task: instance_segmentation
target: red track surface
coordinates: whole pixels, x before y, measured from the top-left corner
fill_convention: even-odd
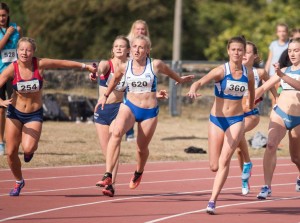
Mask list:
[[[210,195],[214,177],[214,173],[209,170],[207,161],[191,162],[172,162],[148,163],[140,186],[134,190],[129,189],[128,184],[136,166],[132,164],[124,164],[120,166],[116,189],[116,195],[112,198],[103,196],[100,189],[93,185],[101,178],[104,171],[104,166],[89,166],[23,169],[26,184],[19,197],[9,197],[8,193],[14,183],[10,170],[0,170],[0,222],[18,222],[27,223],[63,222],[82,223],[103,222],[107,223],[112,222],[193,222],[244,223],[248,222],[255,223],[271,222],[300,223],[300,193],[295,192],[295,183],[298,172],[294,164],[288,159],[279,159],[273,180],[272,191],[272,197],[264,201],[257,200],[256,196],[263,184],[262,159],[255,160],[251,180],[251,193],[247,196],[241,196],[241,187],[240,172],[237,161],[232,161],[229,176],[217,203],[217,215],[212,216],[205,213],[205,209]]]

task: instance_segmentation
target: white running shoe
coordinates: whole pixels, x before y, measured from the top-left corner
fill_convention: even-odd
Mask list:
[[[214,215],[215,213],[216,206],[214,201],[209,201],[208,206],[207,204],[206,212],[209,214]]]
[[[258,199],[263,199],[263,200],[267,198],[269,196],[271,196],[271,192],[272,193],[270,188],[266,185],[262,187],[260,192],[257,196]]]
[[[248,181],[248,179],[246,180],[242,180],[242,193],[243,195],[247,195],[250,191],[249,179]]]

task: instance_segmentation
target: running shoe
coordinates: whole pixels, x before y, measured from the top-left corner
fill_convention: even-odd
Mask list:
[[[242,176],[241,175],[242,180],[245,180],[250,178],[251,174],[252,166],[253,166],[251,162],[247,163],[244,163],[243,167]]]
[[[113,184],[109,185],[106,185],[104,189],[102,191],[103,195],[111,197],[115,196],[114,195],[115,191],[112,185]]]
[[[26,163],[30,162],[34,155],[34,153],[29,154],[25,154],[24,152],[24,160]]]
[[[271,196],[271,192],[272,193],[270,188],[266,185],[262,187],[260,192],[257,196],[258,199],[263,199],[263,200],[267,198],[269,196]]]
[[[216,206],[214,201],[209,201],[208,206],[207,204],[206,212],[209,214],[214,215],[215,213]]]
[[[249,179],[245,180],[242,180],[242,193],[243,195],[247,195],[249,193],[250,189]]]
[[[135,171],[134,175],[131,179],[131,180],[129,184],[129,188],[134,189],[140,184],[142,177],[143,172],[139,173],[140,172]]]
[[[296,191],[299,192],[300,192],[300,180],[298,176],[296,184]]]
[[[96,184],[96,186],[103,187],[105,187],[107,185],[111,185],[112,183],[112,174],[108,172],[106,172],[103,177],[102,180],[98,181]]]
[[[5,145],[2,141],[2,143],[0,143],[0,155],[4,155],[5,153]]]
[[[14,188],[10,191],[9,195],[12,196],[19,196],[20,193],[22,188],[25,186],[25,182],[24,179],[21,183],[17,183],[16,181]]]

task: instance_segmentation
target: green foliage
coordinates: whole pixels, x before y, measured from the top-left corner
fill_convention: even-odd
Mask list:
[[[113,40],[118,35],[122,34],[127,35],[132,23],[139,18],[148,22],[153,47],[151,53],[152,57],[168,60],[172,58],[172,47],[174,8],[175,0],[162,1],[158,0],[150,0],[146,1],[136,0],[53,0],[44,1],[36,0],[7,0],[11,13],[11,20],[18,23],[23,29],[25,35],[35,38],[38,44],[38,55],[44,57],[78,59],[91,59],[96,60],[109,58]],[[275,27],[278,22],[286,22],[292,28],[299,27],[300,19],[298,15],[299,1],[295,0],[193,0],[183,1],[182,40],[182,60],[226,60],[227,56],[226,45],[228,39],[233,36],[242,35],[257,44],[263,59],[266,59],[270,42],[276,38]]]

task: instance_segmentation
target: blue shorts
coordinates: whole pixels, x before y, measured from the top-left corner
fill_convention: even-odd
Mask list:
[[[278,107],[278,105],[275,105],[273,109],[283,120],[286,128],[288,130],[290,130],[294,128],[299,125],[300,125],[300,116],[294,116],[286,114],[285,112]]]
[[[101,104],[100,106],[98,106],[97,110],[94,114],[94,122],[99,124],[106,125],[111,125],[112,122],[116,117],[118,113],[120,106],[121,103],[114,103],[112,104],[106,104],[105,103],[103,111],[101,108]]]
[[[235,116],[227,117],[217,117],[210,114],[210,121],[216,125],[217,126],[221,128],[224,132],[232,125],[238,122],[243,122],[244,120],[244,115]]]
[[[6,114],[7,118],[13,119],[17,119],[19,121],[23,124],[24,124],[35,121],[39,122],[43,122],[43,108],[41,108],[36,111],[29,113],[24,113],[17,110],[16,108],[11,105],[9,105],[7,109],[7,113]]]
[[[157,116],[159,112],[159,106],[157,105],[156,107],[147,109],[143,108],[141,108],[133,104],[128,100],[126,100],[124,104],[128,106],[132,112],[135,118],[136,122],[141,122],[143,121]]]
[[[248,112],[246,112],[244,113],[244,117],[247,117],[253,115],[259,115],[259,109],[258,108],[254,108],[254,109]]]

